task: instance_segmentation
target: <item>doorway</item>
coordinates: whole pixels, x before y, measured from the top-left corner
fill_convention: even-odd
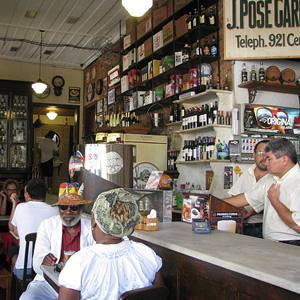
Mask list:
[[[79,141],[79,106],[59,105],[54,105],[39,103],[33,103],[33,125],[32,144],[33,146],[32,159],[35,170],[39,170],[40,156],[38,149],[38,145],[41,139],[44,138],[48,131],[52,130],[56,132],[59,137],[60,142],[59,147],[59,155],[54,158],[54,165],[53,176],[52,193],[57,195],[60,183],[69,181],[68,167],[70,156],[74,154],[77,145]],[[48,111],[53,111],[57,113],[58,116],[54,120],[50,120],[46,115]]]

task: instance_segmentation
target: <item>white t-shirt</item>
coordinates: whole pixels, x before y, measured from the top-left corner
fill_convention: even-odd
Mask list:
[[[58,207],[52,207],[44,202],[28,201],[17,205],[12,221],[12,224],[17,227],[18,232],[19,236],[19,241],[20,247],[18,257],[15,265],[17,269],[23,269],[24,267],[25,246],[26,246],[25,236],[29,233],[37,232],[39,226],[41,222],[45,219],[53,216],[58,214]],[[29,253],[30,253],[27,267],[30,268],[32,263],[31,260],[31,247]]]
[[[292,217],[295,223],[300,227],[300,172],[299,165],[297,164],[291,169],[281,178],[274,176],[270,177],[264,183],[256,185],[253,189],[245,194],[246,199],[256,212],[261,212],[264,208],[263,231],[263,238],[276,241],[291,240],[300,240],[300,234],[286,225],[281,219],[272,205],[268,198],[268,191],[272,183],[276,183],[280,185],[280,194],[279,199],[292,213]]]
[[[57,145],[54,141],[48,138],[43,138],[45,139],[41,140],[38,146],[38,147],[41,151],[41,163],[47,162],[48,161],[53,158],[53,152],[57,151],[58,150]]]
[[[152,285],[156,274],[160,269],[162,265],[162,261],[160,257],[156,255],[154,251],[144,244],[131,241],[127,239],[118,244],[108,245],[97,244],[82,249],[71,257],[60,274],[59,279],[60,284],[68,288],[81,291],[80,299],[94,299],[117,300],[121,294],[127,291]]]
[[[271,174],[267,174],[264,176],[258,181],[256,181],[256,177],[255,176],[254,171],[256,167],[256,164],[253,164],[239,177],[232,187],[228,192],[229,196],[233,196],[250,191],[256,184],[261,183],[268,179],[268,178],[272,176]],[[247,223],[262,223],[263,221],[263,213],[258,213],[256,214],[251,216],[247,218],[244,222]],[[248,211],[249,211],[253,208],[249,205],[244,208]]]

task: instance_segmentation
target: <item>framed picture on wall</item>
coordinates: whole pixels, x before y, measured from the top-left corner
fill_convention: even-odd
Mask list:
[[[113,90],[108,91],[108,105],[113,104],[115,101],[115,89],[111,89]]]
[[[101,114],[99,113],[103,112],[103,101],[105,100],[101,99],[99,100],[97,100],[96,110],[96,114]]]

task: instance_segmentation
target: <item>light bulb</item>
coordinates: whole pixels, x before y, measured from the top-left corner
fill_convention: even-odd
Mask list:
[[[136,17],[140,17],[144,15],[152,6],[153,4],[153,0],[122,0],[122,4],[125,9],[127,10],[130,15]]]

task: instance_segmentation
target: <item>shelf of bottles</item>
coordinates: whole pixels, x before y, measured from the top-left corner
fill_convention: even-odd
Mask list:
[[[20,95],[14,95],[11,101],[8,94],[0,94],[0,169],[24,169],[27,165],[27,143],[28,139],[27,135],[28,131],[28,123],[27,119],[28,113],[28,96]]]

